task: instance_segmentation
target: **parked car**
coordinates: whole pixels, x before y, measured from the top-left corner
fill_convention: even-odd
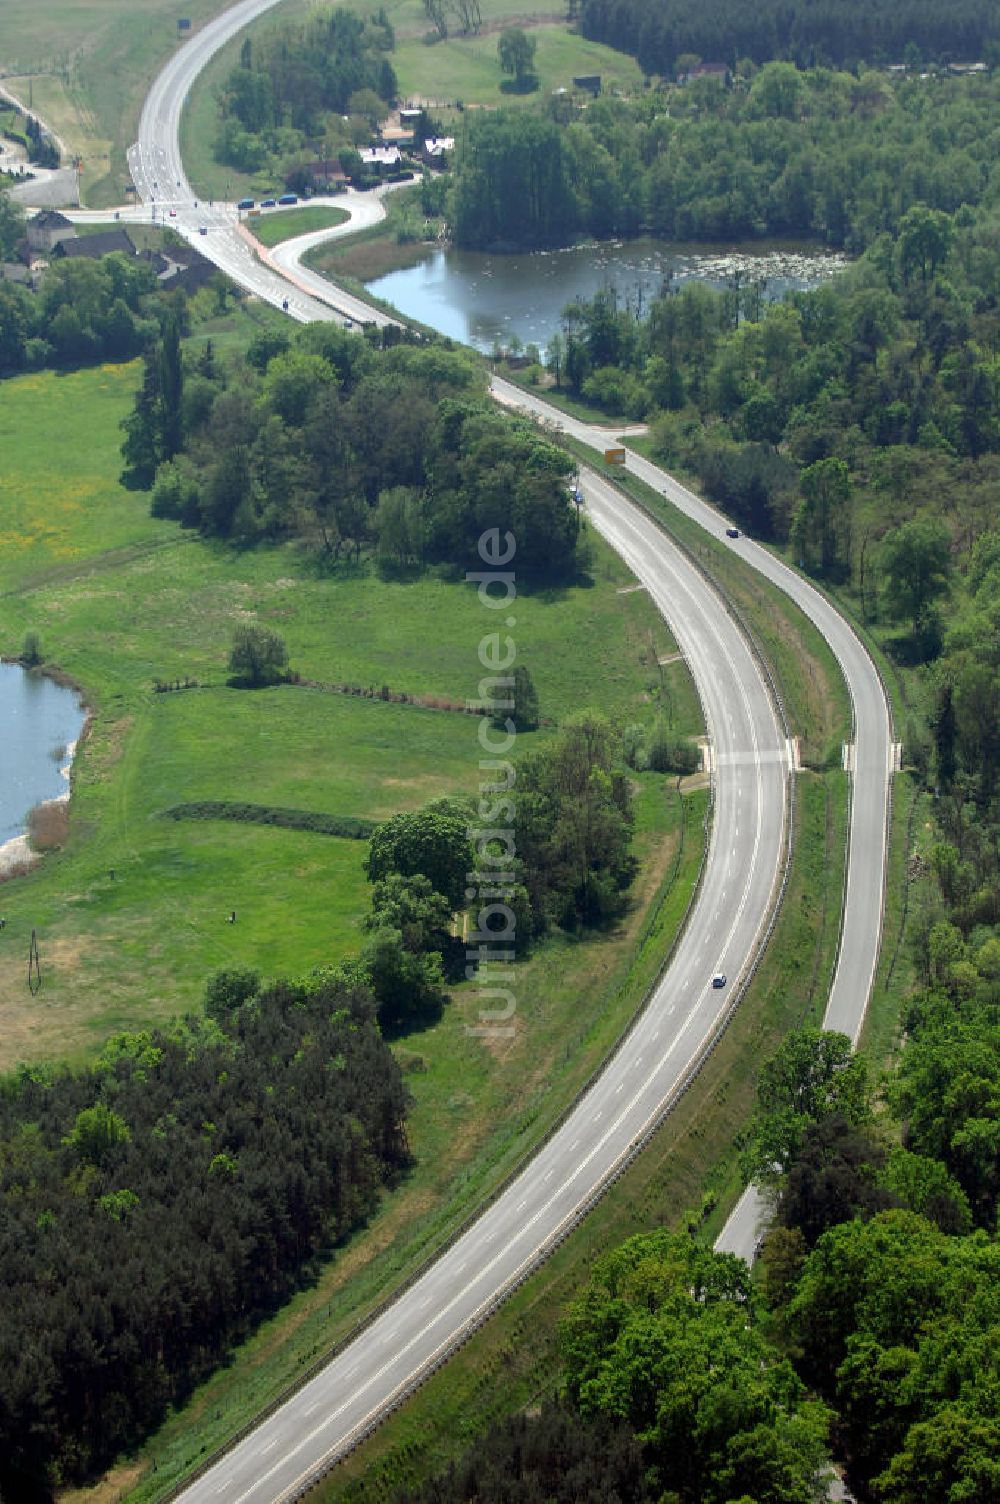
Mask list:
[[[269,198],[261,201],[261,208],[263,209],[275,207],[277,201],[273,198]]]
[[[280,196],[277,201],[278,205],[285,206],[294,205],[298,203],[298,195],[291,193],[287,193]]]
[[[252,198],[244,198],[237,202],[237,208],[240,212],[254,208],[255,200]]]

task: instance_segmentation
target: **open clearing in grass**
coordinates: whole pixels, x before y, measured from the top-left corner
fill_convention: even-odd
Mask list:
[[[22,593],[37,579],[74,568],[117,549],[152,544],[164,537],[162,526],[149,517],[148,499],[124,491],[115,480],[121,466],[119,421],[130,405],[141,369],[137,362],[60,375],[44,372],[5,381],[0,389],[0,499],[3,545],[0,549],[0,594]]]
[[[570,31],[563,20],[549,21],[534,16],[528,20],[528,34],[536,45],[534,68],[540,88],[528,94],[505,92],[502,85],[511,81],[500,69],[497,53],[500,26],[471,37],[452,37],[429,46],[418,38],[398,40],[392,61],[398,76],[401,98],[427,100],[434,107],[463,105],[485,107],[537,105],[559,87],[572,91],[574,76],[599,74],[605,93],[618,89],[633,93],[642,87],[643,73],[632,57]],[[510,25],[524,25],[526,17],[511,14]]]
[[[163,695],[107,729],[99,717],[92,745],[84,748],[74,791],[71,842],[26,878],[6,885],[0,972],[0,1060],[75,1055],[98,1048],[109,1033],[199,1009],[206,976],[218,967],[252,964],[268,976],[296,974],[358,950],[369,889],[362,872],[366,843],[256,825],[168,820],[162,811],[187,799],[241,797],[332,813],[366,811],[378,817],[468,785],[469,749],[449,716],[289,688],[254,693],[222,689]],[[25,993],[22,962],[32,928],[38,931],[46,987],[32,1004]],[[121,732],[122,758],[111,767],[108,753]],[[408,769],[400,769],[402,746],[407,746]]]

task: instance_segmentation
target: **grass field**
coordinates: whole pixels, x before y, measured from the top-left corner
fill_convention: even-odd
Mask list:
[[[634,58],[571,32],[561,18],[551,20],[535,15],[528,20],[529,35],[536,44],[534,67],[540,85],[535,92],[522,95],[504,91],[503,84],[510,82],[500,69],[497,57],[499,23],[475,37],[452,37],[428,46],[421,37],[398,40],[394,60],[402,96],[409,100],[429,101],[435,107],[516,105],[538,103],[559,88],[572,89],[573,76],[599,74],[606,93],[619,89],[632,93],[642,87],[643,75]],[[524,18],[513,14],[509,23],[523,26]]]
[[[148,499],[117,485],[119,429],[138,375],[137,367],[107,367],[65,376],[35,375],[4,383],[0,423],[0,505],[5,546],[0,557],[0,651],[16,652],[27,630],[38,632],[48,659],[84,686],[97,715],[75,768],[69,844],[3,893],[7,923],[0,952],[0,1066],[26,1056],[83,1054],[114,1028],[135,1026],[197,1004],[206,974],[220,964],[254,964],[269,974],[301,971],[356,949],[366,896],[359,843],[256,826],[175,823],[161,818],[164,808],[196,798],[246,799],[377,819],[448,789],[473,793],[478,779],[475,718],[288,687],[257,694],[226,688],[228,645],[236,621],[256,619],[283,633],[293,666],[306,678],[464,699],[476,696],[483,613],[472,590],[431,577],[409,584],[387,582],[347,567],[327,575],[294,546],[245,552],[201,541],[148,515]],[[643,593],[618,594],[628,575],[610,552],[598,546],[589,585],[519,598],[517,645],[538,686],[543,715],[555,721],[594,694],[615,719],[647,719],[659,680],[656,659],[672,650],[672,638]],[[21,954],[31,927],[38,929],[46,970],[46,991],[36,1007],[26,1007]],[[685,668],[668,668],[677,723],[694,731],[697,711]],[[156,695],[156,680],[197,680],[199,689]]]
[[[266,212],[249,222],[248,227],[257,240],[269,248],[295,237],[344,223],[349,217],[347,210],[326,206],[309,206],[276,212]]]

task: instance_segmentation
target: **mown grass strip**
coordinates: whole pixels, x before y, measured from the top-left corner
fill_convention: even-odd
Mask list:
[[[294,209],[277,211],[254,218],[249,225],[251,232],[260,243],[270,248],[296,237],[343,224],[350,217],[346,209],[325,205],[313,205]]]

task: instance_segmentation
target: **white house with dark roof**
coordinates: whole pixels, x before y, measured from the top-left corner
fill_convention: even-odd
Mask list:
[[[423,140],[423,157],[428,162],[443,165],[446,155],[454,149],[455,141],[453,137],[434,137]]]
[[[399,167],[402,161],[402,154],[397,146],[381,145],[361,149],[359,155],[364,166],[378,171],[389,170]]]

